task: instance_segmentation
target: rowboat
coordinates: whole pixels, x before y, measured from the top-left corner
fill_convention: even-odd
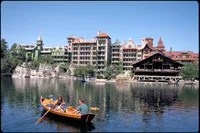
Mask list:
[[[81,115],[76,113],[76,112],[73,111],[76,110],[76,109],[71,106],[68,107],[63,110],[61,109],[55,109],[51,108],[50,111],[49,110],[50,107],[47,105],[51,104],[52,101],[50,99],[46,99],[41,97],[40,100],[40,102],[42,106],[44,109],[45,110],[50,112],[49,113],[59,116],[60,116],[64,118],[65,116],[65,118],[69,118],[80,121],[80,122],[84,122],[88,123],[92,121],[95,116],[95,114],[90,113]]]

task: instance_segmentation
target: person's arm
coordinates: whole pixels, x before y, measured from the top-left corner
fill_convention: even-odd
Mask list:
[[[61,106],[65,104],[64,99],[63,102],[59,105]]]
[[[57,104],[58,100],[55,100],[53,103],[54,106]]]

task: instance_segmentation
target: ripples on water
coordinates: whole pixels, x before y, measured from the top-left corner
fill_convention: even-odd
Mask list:
[[[169,85],[165,83],[108,83],[102,84],[88,83],[84,83],[80,81],[58,79],[19,79],[1,78],[1,123],[2,131],[33,131],[40,132],[45,131],[58,132],[81,132],[90,131],[94,132],[119,131],[148,132],[166,132],[170,131],[177,132],[183,132],[187,131],[190,132],[199,130],[198,122],[199,120],[198,110],[199,108],[198,104],[199,90],[198,86],[179,86]],[[39,98],[42,94],[43,97],[47,97],[51,94],[57,96],[62,95],[66,102],[70,105],[77,105],[79,98],[83,98],[88,105],[91,106],[100,108],[100,111],[93,111],[96,115],[95,119],[92,121],[92,125],[80,125],[64,120],[57,119],[49,115],[45,117],[41,123],[35,125],[34,123],[42,114],[43,110],[39,102]]]

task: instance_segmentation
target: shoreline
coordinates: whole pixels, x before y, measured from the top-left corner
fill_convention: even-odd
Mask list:
[[[88,81],[84,81],[80,78],[74,77],[58,77],[54,78],[50,77],[23,77],[8,75],[0,75],[3,76],[8,76],[14,79],[54,79],[63,80],[67,79],[74,80],[78,80],[83,82],[94,83],[98,84],[113,83],[123,83],[121,84],[126,83],[143,83],[147,84],[145,83],[153,84],[151,83],[156,84],[167,84],[176,86],[174,85],[176,84],[169,84],[168,82],[164,82],[150,81],[140,81],[134,80],[120,81],[116,81],[116,79],[109,80],[103,79],[96,79],[92,78],[94,79]],[[179,85],[199,85],[199,81],[197,82],[191,82],[190,84],[186,84],[189,82],[186,81],[182,81],[177,84]]]

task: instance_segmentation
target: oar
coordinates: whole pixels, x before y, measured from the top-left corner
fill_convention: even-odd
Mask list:
[[[90,107],[90,110],[95,111],[99,111],[100,109],[96,107]]]
[[[90,107],[89,109],[93,111],[99,111],[100,109],[96,107]],[[71,108],[76,109],[74,106],[68,106],[68,108]]]
[[[49,110],[41,117],[35,122],[35,124],[39,123],[44,117],[51,109],[50,107]]]

